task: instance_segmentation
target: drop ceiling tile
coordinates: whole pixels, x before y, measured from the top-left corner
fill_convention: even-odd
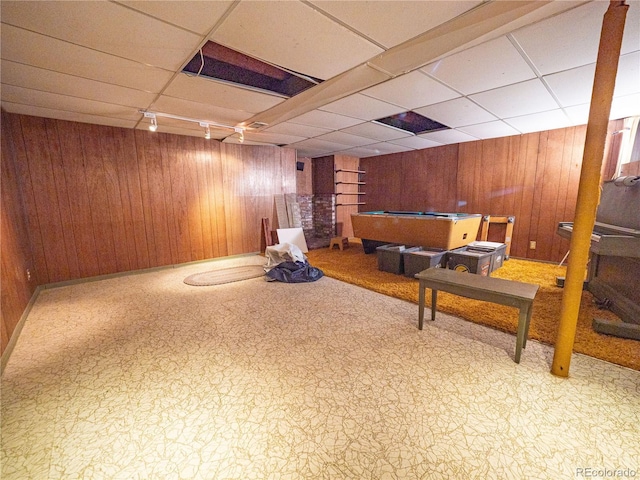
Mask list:
[[[172,24],[202,35],[207,34],[220,19],[234,2],[230,1],[217,0],[211,2],[182,0],[178,2],[174,1],[150,1],[121,1],[117,2]]]
[[[412,150],[411,148],[384,142],[371,145],[341,151],[336,153],[363,158],[402,152],[405,151]]]
[[[595,72],[595,64],[591,64],[543,77],[560,102],[561,106],[572,106],[590,102]],[[624,96],[640,92],[640,52],[634,52],[620,57],[614,92],[615,97]]]
[[[326,141],[313,138],[309,139],[289,145],[290,147],[295,148],[309,149],[321,151],[332,152],[344,149],[345,145],[340,143]]]
[[[403,138],[390,141],[389,143],[391,143],[413,149],[423,149],[442,145],[441,143],[430,140],[417,136],[412,136]]]
[[[518,51],[506,37],[501,37],[444,58],[421,69],[451,87],[465,94],[471,94],[496,88],[534,78],[536,75]]]
[[[596,62],[603,16],[609,4],[608,2],[594,1],[559,15],[555,16],[513,32],[513,36],[541,74],[545,75],[574,68]],[[633,1],[628,11],[621,53],[625,54],[640,49],[640,3]]]
[[[299,136],[308,138],[316,137],[330,132],[332,130],[312,126],[304,125],[288,122],[284,122],[264,129],[262,131],[274,133],[280,133]]]
[[[456,129],[479,139],[485,139],[510,136],[520,134],[520,132],[509,125],[501,121],[496,121],[464,127]]]
[[[381,118],[403,112],[406,109],[360,94],[355,94],[330,103],[321,107],[321,110],[353,117],[363,120],[372,120]]]
[[[365,35],[388,48],[408,40],[461,14],[479,4],[479,1],[459,1],[453,2],[431,1],[358,1],[357,2],[312,0],[311,3]]]
[[[614,98],[612,102],[610,114],[610,119],[617,119],[635,116],[640,116],[640,94],[626,95],[628,96]]]
[[[577,105],[569,107],[563,109],[569,118],[570,123],[572,126],[579,125],[583,125],[587,124],[589,114],[590,106],[588,103],[586,104]]]
[[[571,69],[544,77],[544,81],[549,85],[549,87],[560,103],[562,107],[577,105],[590,102],[591,95],[595,70],[595,64],[590,64],[580,67]]]
[[[302,2],[284,1],[254,2],[249,1],[238,4],[210,38],[214,41],[265,61],[303,74],[322,79],[330,78],[362,63],[384,50],[317,11]]]
[[[68,2],[44,1],[42,2],[2,2],[2,22],[39,32],[52,37],[100,51],[143,63],[172,70],[178,69],[200,44],[201,37],[112,2]]]
[[[52,38],[8,25],[2,24],[1,32],[2,54],[2,59],[30,65],[53,71],[136,89],[157,93],[161,91],[172,76],[173,72],[132,61]]]
[[[421,108],[415,110],[415,112],[453,128],[463,126],[489,122],[497,119],[496,117],[466,98],[460,98]]]
[[[288,120],[292,123],[300,124],[333,130],[337,130],[361,123],[361,120],[320,110],[314,110]]]
[[[274,106],[284,101],[284,98],[259,92],[204,78],[180,74],[173,79],[164,92],[165,95],[229,109],[236,109],[252,113],[258,113]]]
[[[134,120],[140,118],[136,108],[74,97],[28,89],[9,85],[3,85],[2,90],[2,98],[3,102],[7,102],[26,105],[54,110],[73,112],[80,114],[117,118],[127,120]]]
[[[505,119],[504,121],[522,133],[526,133],[563,128],[571,125],[572,123],[562,110],[557,109],[546,112],[542,112],[528,115]]]
[[[352,147],[356,147],[376,143],[377,140],[373,140],[362,136],[354,135],[340,131],[336,131],[319,136],[314,138],[321,140],[333,142]]]
[[[245,138],[250,140],[264,143],[268,144],[279,145],[286,145],[294,143],[299,142],[306,139],[306,137],[274,133],[264,132],[253,132],[247,131],[245,134]]]
[[[459,97],[458,93],[432,79],[420,71],[413,71],[413,72],[400,76],[388,81],[365,90],[360,93],[393,104],[401,106],[408,110],[441,102]]]
[[[2,64],[1,76],[3,85],[9,85],[58,94],[139,108],[146,108],[152,103],[156,96],[155,94],[127,88],[46,70],[5,60]]]
[[[345,132],[366,137],[380,141],[387,141],[411,136],[414,134],[402,130],[386,126],[378,123],[370,122],[367,122],[347,128],[341,130]]]
[[[634,93],[640,93],[640,51],[637,51],[620,57],[619,62],[614,93],[615,97],[630,95]]]
[[[192,119],[213,122],[233,126],[251,117],[251,113],[208,105],[163,95],[155,102],[151,105],[150,110],[163,113],[186,117]]]
[[[69,111],[53,109],[2,101],[1,108],[10,113],[49,118],[75,122],[86,123],[125,128],[134,128],[138,120],[102,116],[96,115],[85,114]]]
[[[448,144],[461,143],[465,142],[479,140],[475,137],[460,131],[451,129],[449,130],[443,130],[419,135],[419,137],[424,139],[431,140],[443,144]]]
[[[558,107],[557,103],[543,84],[539,79],[535,79],[487,91],[472,95],[469,98],[500,118],[522,115],[544,111],[551,110]]]
[[[315,158],[327,155],[327,154],[333,152],[320,149],[315,149],[303,147],[296,147],[297,155],[300,158],[304,157],[311,158]]]

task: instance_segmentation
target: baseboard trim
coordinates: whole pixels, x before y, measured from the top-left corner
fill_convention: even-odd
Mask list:
[[[1,357],[0,364],[0,376],[4,375],[4,371],[13,350],[17,342],[28,316],[40,293],[44,288],[40,286],[37,286],[19,320],[13,332]]]

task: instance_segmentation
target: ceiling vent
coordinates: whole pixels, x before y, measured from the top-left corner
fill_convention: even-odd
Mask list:
[[[208,41],[183,69],[183,73],[221,81],[264,92],[273,93],[286,97],[291,97],[322,82],[322,80],[288,70],[275,65],[269,64],[247,55],[211,41]]]
[[[412,133],[416,135],[420,134],[448,129],[450,129],[450,127],[411,111],[410,111],[375,120],[375,122],[379,123]]]
[[[268,125],[267,123],[261,122],[252,122],[252,123],[246,126],[245,128],[255,130],[262,128]]]

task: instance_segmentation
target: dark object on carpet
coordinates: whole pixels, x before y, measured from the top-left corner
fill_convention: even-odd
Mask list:
[[[295,283],[314,282],[321,278],[325,274],[319,269],[311,266],[307,261],[303,262],[283,262],[272,268],[267,273],[267,281],[278,281],[288,283]]]
[[[184,283],[194,286],[208,286],[228,283],[260,277],[265,275],[264,267],[259,265],[247,265],[245,266],[235,267],[211,271],[190,275],[184,279]]]

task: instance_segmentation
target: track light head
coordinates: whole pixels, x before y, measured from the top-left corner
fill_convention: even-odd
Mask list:
[[[239,127],[234,127],[234,131],[239,134],[239,142],[242,143],[244,142],[244,129]]]
[[[147,112],[143,112],[145,118],[149,118],[150,120],[149,130],[153,132],[155,132],[156,131],[158,127],[156,115],[155,113]]]
[[[204,122],[200,122],[200,126],[204,127],[205,131],[205,133],[204,138],[208,140],[211,138],[210,126],[209,124]]]

